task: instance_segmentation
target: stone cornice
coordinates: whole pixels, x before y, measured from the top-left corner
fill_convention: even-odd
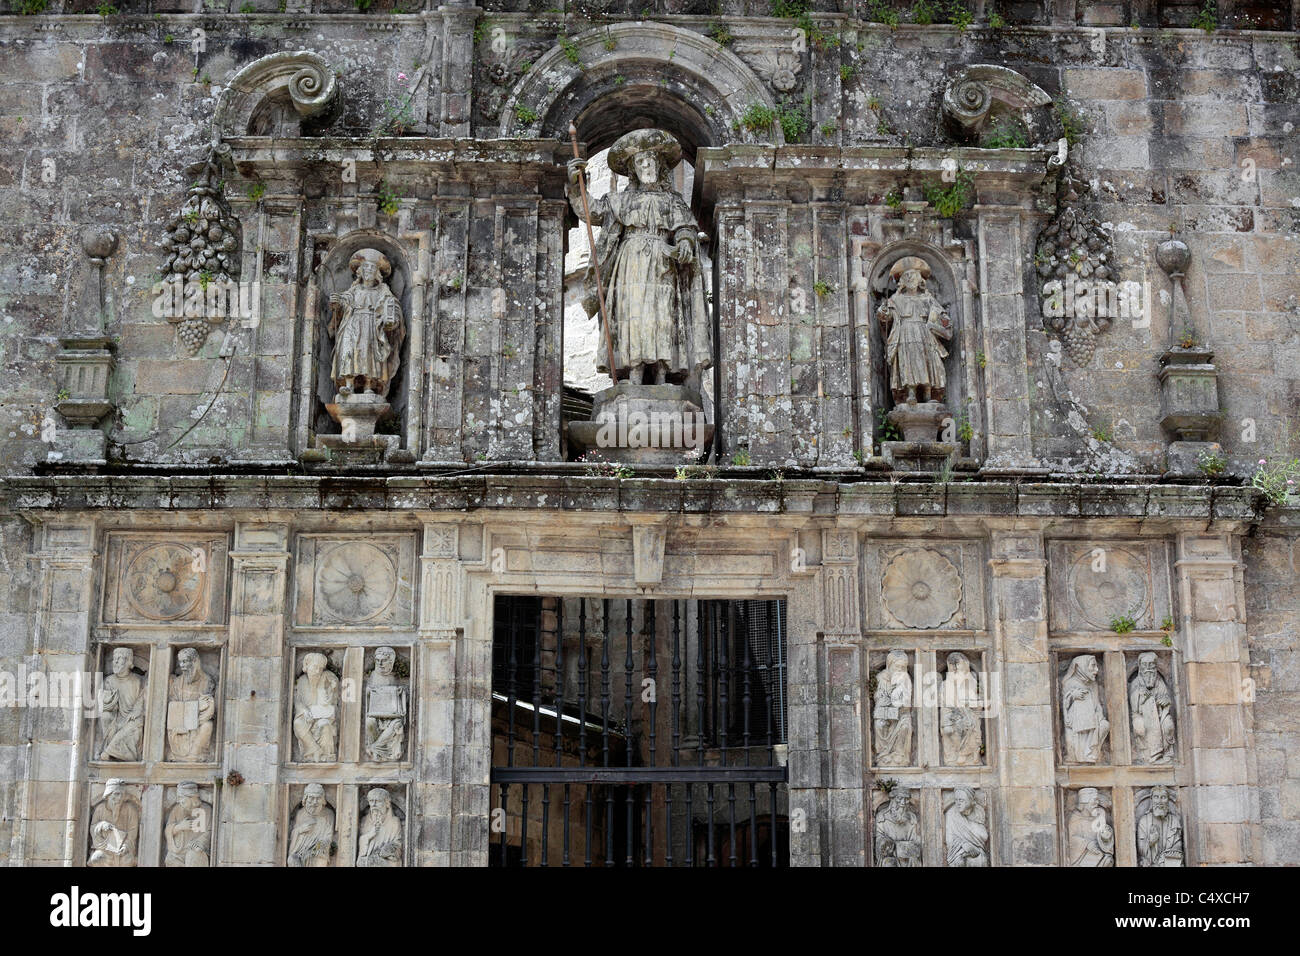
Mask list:
[[[1212,525],[1222,531],[1240,531],[1261,521],[1262,493],[1248,487],[1151,484],[1107,484],[1027,482],[888,483],[801,479],[770,481],[739,479],[615,479],[543,474],[465,474],[449,476],[279,476],[56,475],[0,478],[0,510],[22,513],[37,521],[50,520],[53,512],[197,512],[389,511],[421,517],[433,512],[495,511],[515,514],[580,512],[608,516],[643,513],[689,516],[727,516],[727,520],[833,521],[865,527],[882,520],[905,519],[922,525],[960,519],[973,528],[1026,518],[1038,519],[1047,528],[1064,518],[1072,528],[1101,522],[1130,533],[1201,531]]]

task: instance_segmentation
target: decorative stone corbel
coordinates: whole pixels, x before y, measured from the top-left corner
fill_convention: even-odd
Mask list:
[[[666,528],[658,524],[639,524],[633,526],[634,579],[637,586],[641,588],[651,588],[659,585],[663,578],[666,537]]]
[[[782,46],[773,48],[769,40],[737,40],[733,45],[733,50],[774,90],[780,93],[788,93],[798,85],[798,76],[802,67],[802,58],[796,54],[788,41]]]
[[[312,51],[300,50],[269,54],[247,65],[232,78],[222,96],[214,117],[214,129],[220,137],[251,135],[255,124],[263,120],[274,102],[288,98],[299,122],[306,120],[323,121],[333,115],[341,100],[337,75],[322,57]],[[301,131],[276,128],[272,134],[298,135]]]

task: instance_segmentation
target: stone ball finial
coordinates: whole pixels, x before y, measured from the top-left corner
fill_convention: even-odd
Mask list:
[[[1172,237],[1158,244],[1156,252],[1156,260],[1164,272],[1171,277],[1176,277],[1184,275],[1189,264],[1191,256],[1189,247],[1182,240]]]
[[[82,245],[83,251],[93,262],[105,259],[112,254],[116,247],[118,238],[115,233],[103,226],[94,226],[85,230],[82,235]]]

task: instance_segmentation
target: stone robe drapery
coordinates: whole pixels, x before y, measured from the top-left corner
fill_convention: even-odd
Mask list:
[[[886,809],[877,815],[875,838],[878,865],[894,867],[918,867],[922,866],[919,824],[917,816],[909,809],[903,815],[902,819],[893,819],[890,810]]]
[[[1184,865],[1184,858],[1181,817],[1171,809],[1163,819],[1147,812],[1138,822],[1137,835],[1139,866],[1180,867]]]
[[[972,807],[968,815],[962,814],[955,804],[947,810],[945,816],[945,832],[947,847],[947,864],[951,867],[988,867],[989,830],[981,818],[982,814],[978,807]]]
[[[90,827],[91,849],[87,865],[93,867],[134,867],[137,860],[137,847],[140,813],[134,802],[124,799],[114,812],[105,800],[94,811]]]
[[[166,846],[165,867],[209,867],[209,856],[211,807],[201,802],[191,809],[178,802],[169,812],[165,829]]]
[[[314,683],[310,675],[305,673],[299,677],[295,686],[293,729],[303,746],[305,759],[313,759],[311,742],[319,753],[318,760],[331,760],[336,756],[337,724],[337,711],[339,684],[338,678],[330,671],[324,669]]]
[[[376,825],[372,823],[373,811],[367,814],[358,843],[357,867],[402,867],[402,825],[391,809],[381,824]]]
[[[1175,731],[1171,696],[1167,685],[1163,678],[1157,675],[1154,686],[1147,689],[1139,673],[1130,682],[1129,693],[1130,711],[1133,727],[1137,762],[1146,764],[1167,763],[1173,760],[1174,754]]]
[[[1086,680],[1079,671],[1077,660],[1072,662],[1062,682],[1062,698],[1064,733],[1067,759],[1074,762],[1096,763],[1101,757],[1101,746],[1109,727],[1104,711],[1099,683],[1095,680]]]
[[[405,335],[401,305],[384,281],[380,280],[375,286],[368,286],[358,281],[340,295],[341,315],[335,313],[329,325],[329,334],[335,338],[330,377],[336,385],[348,385],[359,376],[383,383],[383,395],[396,372],[400,361],[400,347]]]
[[[1068,823],[1069,849],[1069,865],[1081,867],[1114,867],[1114,835],[1113,828],[1101,818],[1101,822],[1097,822],[1093,813],[1076,810],[1072,813]]]
[[[104,732],[104,745],[101,752],[101,758],[135,762],[141,760],[141,748],[145,711],[144,680],[133,672],[121,677],[111,673],[104,681],[101,709]]]
[[[981,705],[977,679],[973,674],[953,672],[944,678],[941,690],[941,702],[940,723],[944,764],[951,766],[969,766],[979,764],[981,742],[980,717],[975,708]]]
[[[664,189],[631,187],[591,201],[591,219],[600,221],[602,232],[596,243],[594,260],[599,263],[613,340],[614,360],[620,372],[640,363],[665,362],[675,382],[711,366],[710,338],[696,223],[686,202],[677,193]],[[682,268],[669,255],[681,240],[688,240],[695,252],[695,262]],[[589,277],[586,297],[588,315],[596,314],[595,284]],[[607,350],[599,349],[596,370],[608,373]]]
[[[290,866],[303,867],[329,867],[330,848],[334,838],[334,812],[323,806],[319,814],[313,815],[304,808],[300,809],[295,817],[289,841],[288,862]]]
[[[899,291],[888,298],[879,312],[889,327],[886,343],[886,355],[891,389],[898,390],[921,385],[942,390],[946,385],[946,373],[943,361],[949,354],[937,339],[951,339],[952,331],[947,324],[947,314],[936,298],[927,292],[913,294]]]
[[[407,704],[406,691],[397,678],[381,673],[376,669],[372,674],[367,686],[366,701],[366,752],[375,761],[399,761],[403,754],[404,727]]]
[[[194,680],[188,680],[184,674],[170,676],[169,683],[167,722],[167,737],[170,750],[170,759],[180,761],[199,761],[207,759],[213,731],[215,711],[214,681],[205,673],[197,669]]]
[[[873,709],[876,761],[877,766],[906,766],[910,764],[912,731],[911,710],[912,682],[907,672],[897,671],[891,676],[890,671],[886,670],[879,675]]]

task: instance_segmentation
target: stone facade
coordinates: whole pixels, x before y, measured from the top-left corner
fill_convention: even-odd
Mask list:
[[[1300,864],[1299,501],[1300,313],[1300,5],[1219,2],[1217,30],[1190,25],[1197,6],[1160,2],[970,3],[970,22],[918,24],[911,4],[811,4],[796,21],[755,0],[529,11],[512,2],[405,10],[381,1],[362,14],[339,0],[189,9],[130,4],[106,17],[60,2],[0,17],[0,122],[13,146],[0,171],[0,594],[0,859],[13,865],[486,865],[502,743],[492,694],[497,598],[784,601],[787,742],[782,802],[792,865],[1111,865]],[[565,386],[599,390],[600,326],[576,305],[587,246],[566,198],[571,122],[583,155],[596,155],[632,129],[661,128],[681,145],[675,188],[696,217],[713,338],[703,454],[655,464],[573,462]],[[911,406],[890,378],[908,272],[921,277],[943,340],[942,392]],[[358,368],[391,346],[382,382],[330,374],[343,316]]]

